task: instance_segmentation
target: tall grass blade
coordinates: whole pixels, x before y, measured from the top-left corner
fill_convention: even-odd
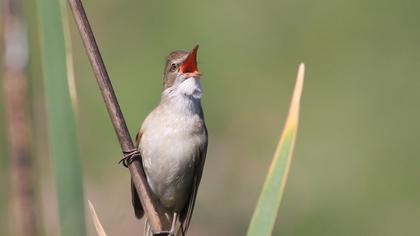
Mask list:
[[[79,156],[79,147],[77,137],[75,117],[72,107],[69,91],[67,75],[67,67],[65,40],[63,28],[63,21],[61,4],[64,4],[58,0],[38,0],[37,5],[39,20],[41,48],[47,107],[50,154],[52,158],[54,177],[57,195],[60,223],[60,231],[62,236],[72,236],[76,235],[81,236],[85,235],[85,222],[82,180]]]
[[[279,141],[267,176],[255,210],[246,236],[266,236],[271,235],[277,215],[278,209],[279,208],[290,168],[297,131],[301,96],[303,87],[304,73],[304,63],[299,66],[296,83],[288,115],[284,129]]]
[[[97,215],[93,205],[91,202],[91,201],[88,200],[89,207],[92,219],[94,223],[96,231],[97,231],[98,235],[99,236],[107,236],[101,223]]]

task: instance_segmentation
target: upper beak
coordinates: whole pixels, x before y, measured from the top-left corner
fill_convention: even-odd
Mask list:
[[[181,74],[188,73],[195,74],[199,74],[196,57],[197,57],[197,53],[199,45],[196,45],[188,55],[184,62],[181,65],[179,71]]]

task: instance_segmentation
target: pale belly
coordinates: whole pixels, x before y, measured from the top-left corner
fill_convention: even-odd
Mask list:
[[[197,127],[193,120],[180,119],[178,122],[174,121],[170,122],[158,122],[154,124],[150,124],[149,129],[143,133],[140,144],[140,149],[143,159],[143,164],[148,182],[153,192],[164,207],[177,211],[183,209],[188,201],[192,185],[194,174],[194,169],[199,158],[198,151],[203,139],[204,131],[203,127]]]

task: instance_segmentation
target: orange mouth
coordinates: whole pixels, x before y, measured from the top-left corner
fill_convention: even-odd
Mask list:
[[[196,56],[197,58],[197,53],[199,45],[196,45],[188,55],[184,62],[181,65],[179,71],[182,74],[187,74],[198,75],[200,74],[198,70]]]

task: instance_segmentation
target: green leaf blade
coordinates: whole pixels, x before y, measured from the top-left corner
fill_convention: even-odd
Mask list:
[[[37,4],[39,23],[41,50],[47,106],[48,127],[50,154],[52,158],[54,179],[56,189],[60,222],[60,231],[63,236],[69,236],[78,235],[82,236],[86,234],[85,223],[82,177],[80,162],[79,147],[75,117],[72,107],[68,86],[66,53],[65,40],[63,28],[62,3],[58,0],[39,0]]]
[[[302,63],[299,67],[295,88],[288,115],[284,129],[278,144],[267,176],[255,210],[248,229],[247,236],[266,236],[271,235],[276,219],[278,210],[284,191],[292,159],[297,132],[300,106],[300,100],[303,88],[304,72],[304,66]]]

